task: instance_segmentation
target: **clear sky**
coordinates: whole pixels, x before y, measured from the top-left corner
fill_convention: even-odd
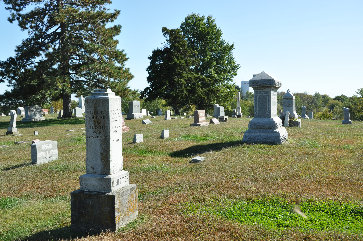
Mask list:
[[[154,49],[161,46],[165,40],[161,31],[162,27],[177,28],[188,14],[197,13],[204,15],[211,15],[216,21],[217,26],[222,30],[224,40],[235,45],[234,57],[241,66],[235,79],[236,84],[240,85],[240,81],[252,79],[252,75],[264,71],[282,83],[281,91],[302,92],[327,94],[332,97],[342,94],[349,96],[353,96],[358,88],[363,88],[363,0],[223,0],[185,0],[181,1],[161,0],[136,0],[128,1],[114,0],[110,8],[115,8],[121,10],[121,14],[115,23],[122,25],[122,33],[116,38],[120,41],[119,48],[124,50],[129,58],[127,64],[135,78],[129,82],[132,89],[143,89],[148,85],[146,80],[147,76],[146,68],[149,64],[148,58]],[[20,31],[16,24],[11,24],[6,20],[9,14],[4,8],[4,4],[0,0],[0,27],[2,34],[0,41],[0,60],[4,60],[8,57],[14,55],[15,46],[20,43],[22,39],[26,37],[26,33]],[[3,83],[0,87],[0,94],[4,92],[6,86]]]

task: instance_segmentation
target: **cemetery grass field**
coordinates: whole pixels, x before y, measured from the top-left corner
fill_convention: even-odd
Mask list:
[[[139,195],[139,218],[115,233],[105,232],[99,235],[78,237],[71,234],[70,192],[79,188],[79,176],[85,173],[85,161],[86,149],[84,119],[57,120],[55,115],[48,115],[44,122],[22,124],[18,116],[17,129],[23,136],[4,136],[11,117],[0,117],[0,223],[0,240],[51,240],[64,239],[97,240],[101,239],[142,240],[322,240],[358,240],[363,238],[363,123],[356,121],[351,125],[342,125],[340,121],[302,120],[302,128],[288,128],[289,142],[283,145],[247,145],[241,143],[243,133],[247,130],[249,118],[238,119],[230,118],[228,122],[206,127],[189,127],[194,119],[176,119],[165,121],[162,116],[151,120],[154,124],[142,125],[140,119],[125,121],[131,130],[123,135],[124,169],[130,172],[130,183],[137,184]],[[31,165],[30,142],[34,139],[58,141],[59,160],[37,166]],[[135,133],[144,133],[144,143],[133,144],[132,140]],[[188,163],[197,154],[206,158],[202,163]],[[159,137],[163,129],[170,129],[170,138],[164,140]],[[38,136],[33,135],[34,130],[39,132]]]

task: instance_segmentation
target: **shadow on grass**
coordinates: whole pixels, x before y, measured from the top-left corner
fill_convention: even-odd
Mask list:
[[[7,171],[19,168],[26,166],[29,166],[33,164],[31,162],[27,162],[25,163],[15,165],[5,168],[2,169],[2,171]]]
[[[67,240],[79,238],[83,238],[89,236],[98,235],[102,233],[101,231],[97,232],[85,233],[87,232],[76,232],[72,231],[71,226],[66,226],[66,227],[49,230],[42,231],[34,234],[23,239],[21,240],[32,240],[36,241],[41,240]]]
[[[176,151],[171,153],[170,154],[171,157],[185,157],[192,156],[205,153],[206,152],[215,151],[219,151],[225,148],[233,147],[236,146],[243,145],[242,140],[237,140],[239,141],[234,141],[219,143],[214,143],[203,145],[195,145],[187,148],[183,150]]]
[[[68,119],[50,119],[42,121],[32,122],[27,122],[17,121],[17,128],[25,128],[40,127],[56,125],[63,125],[84,124],[85,122],[85,120],[81,118],[70,118]],[[9,126],[9,122],[0,122],[0,129],[3,129],[8,127]]]

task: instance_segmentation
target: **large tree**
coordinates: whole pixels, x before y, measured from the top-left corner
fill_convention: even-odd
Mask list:
[[[21,30],[28,32],[28,38],[24,40],[16,48],[14,57],[10,57],[5,61],[0,62],[0,77],[2,81],[7,81],[13,89],[7,94],[8,98],[15,96],[25,104],[42,104],[50,100],[63,99],[63,117],[71,117],[71,93],[84,94],[95,88],[107,88],[112,87],[127,88],[127,83],[134,77],[125,66],[127,58],[125,53],[117,48],[118,41],[113,38],[121,32],[121,25],[108,26],[119,16],[120,10],[110,11],[106,6],[112,2],[108,0],[4,0],[6,7],[12,13],[8,19],[11,23],[17,21]]]
[[[233,78],[236,74],[239,66],[235,61],[232,52],[234,48],[234,44],[228,44],[222,37],[222,32],[217,26],[214,19],[210,16],[206,17],[195,14],[191,14],[186,17],[180,28],[174,29],[161,28],[166,40],[166,42],[164,46],[153,51],[150,57],[150,64],[147,69],[148,73],[147,81],[149,85],[142,93],[142,97],[146,97],[146,101],[161,98],[166,100],[168,104],[176,111],[182,109],[189,109],[193,106],[199,109],[210,109],[216,103],[223,105],[234,99],[235,89],[233,82]]]

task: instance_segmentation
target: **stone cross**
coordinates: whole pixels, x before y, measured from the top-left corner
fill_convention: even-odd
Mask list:
[[[17,114],[15,110],[10,110],[10,115],[11,117],[8,129],[7,130],[6,135],[10,135],[17,134],[18,132],[16,126],[16,122]]]
[[[349,108],[343,107],[344,121],[343,119],[342,124],[352,124],[352,121],[350,119],[350,115]]]
[[[121,98],[117,96],[109,89],[106,90],[96,89],[85,99],[86,145],[86,174],[80,176],[80,189],[71,193],[71,229],[77,231],[87,232],[91,231],[98,232],[108,229],[114,231],[120,227],[124,226],[137,217],[138,210],[137,197],[137,189],[135,184],[129,184],[129,173],[123,169],[122,143]]]
[[[263,71],[259,74],[255,74],[249,82],[249,86],[254,89],[254,118],[249,122],[248,130],[244,133],[243,140],[244,143],[277,144],[282,144],[286,142],[288,138],[288,134],[286,130],[282,125],[282,121],[277,115],[277,89],[281,87],[281,82],[277,81]]]

